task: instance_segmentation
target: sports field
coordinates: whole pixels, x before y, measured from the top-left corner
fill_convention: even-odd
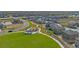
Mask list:
[[[33,35],[24,34],[23,32],[20,32],[16,33],[12,33],[0,36],[0,48],[60,48],[59,44],[57,43],[52,39],[44,35],[40,34],[31,34]]]

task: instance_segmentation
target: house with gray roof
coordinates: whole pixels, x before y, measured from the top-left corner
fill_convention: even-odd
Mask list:
[[[0,28],[1,30],[4,26],[1,22],[0,24]]]
[[[79,33],[76,31],[69,30],[65,30],[64,32],[63,30],[62,36],[63,40],[68,43],[72,43],[70,44],[75,43],[77,37],[78,38],[79,37]]]
[[[57,23],[51,22],[53,23],[48,24],[50,23],[47,24],[48,28],[52,30],[53,32],[54,30],[54,33],[58,35],[63,33],[61,32],[65,30],[64,27]]]
[[[68,27],[76,29],[78,26],[79,28],[79,21],[75,20],[77,21],[71,21],[68,23]]]
[[[39,29],[37,28],[34,29],[30,28],[26,30],[25,33],[26,34],[34,34],[39,32]]]
[[[75,46],[77,48],[79,48],[79,36],[77,39],[76,37]]]

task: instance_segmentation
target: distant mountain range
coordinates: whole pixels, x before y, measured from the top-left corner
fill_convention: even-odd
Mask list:
[[[42,16],[55,15],[79,15],[79,11],[0,11],[0,17],[9,16],[9,15],[16,16]]]

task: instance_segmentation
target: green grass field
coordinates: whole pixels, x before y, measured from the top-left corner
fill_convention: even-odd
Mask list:
[[[59,47],[58,43],[55,42],[55,41],[48,37],[44,35],[40,34],[27,35],[22,32],[17,32],[19,33],[12,33],[0,36],[0,48],[60,48],[60,45]]]

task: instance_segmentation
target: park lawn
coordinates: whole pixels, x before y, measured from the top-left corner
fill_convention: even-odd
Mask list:
[[[36,34],[28,35],[30,34],[25,34],[22,32],[18,32],[16,33],[12,33],[0,36],[0,48],[60,48],[59,44],[57,43],[52,39],[44,35],[40,34]]]

